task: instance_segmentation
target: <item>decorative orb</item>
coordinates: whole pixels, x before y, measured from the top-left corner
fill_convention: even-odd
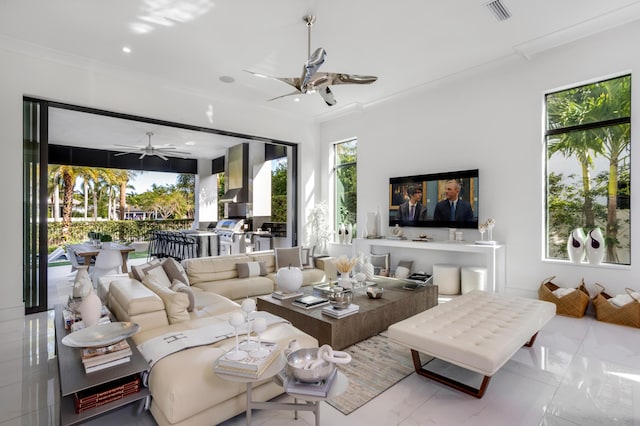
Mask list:
[[[396,269],[395,273],[395,277],[401,279],[408,278],[410,274],[410,270],[407,268],[402,266],[398,266]]]
[[[277,271],[276,278],[276,284],[279,290],[285,293],[292,293],[297,292],[300,288],[302,284],[303,278],[303,274],[301,269],[296,267],[289,266],[285,268],[281,268]]]
[[[241,309],[245,312],[249,313],[255,311],[256,309],[256,304],[255,300],[251,298],[248,298],[243,301],[241,305]]]
[[[238,327],[244,324],[245,322],[245,317],[242,313],[238,312],[233,312],[230,317],[229,320],[230,325],[234,327]]]

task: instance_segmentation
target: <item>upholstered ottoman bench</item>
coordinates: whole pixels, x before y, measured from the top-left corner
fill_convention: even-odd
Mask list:
[[[553,303],[474,290],[428,310],[392,325],[387,329],[389,338],[411,349],[413,361],[417,373],[463,392],[479,398],[483,396],[491,378],[515,353],[523,345],[532,346],[539,330],[555,315],[556,307]],[[477,389],[425,369],[420,359],[420,352],[427,355],[484,375],[481,386]]]

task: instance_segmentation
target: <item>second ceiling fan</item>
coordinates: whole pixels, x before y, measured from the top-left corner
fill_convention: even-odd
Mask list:
[[[337,102],[330,88],[331,85],[350,84],[371,84],[377,80],[377,76],[367,76],[351,74],[327,72],[318,72],[319,69],[326,59],[327,54],[324,48],[317,48],[311,55],[311,28],[315,22],[315,16],[311,15],[307,15],[302,18],[308,29],[308,58],[303,67],[301,77],[286,78],[282,77],[274,77],[250,71],[246,71],[257,76],[271,78],[285,83],[292,86],[296,91],[270,99],[269,101],[289,96],[314,93],[318,93],[329,106],[334,106]]]
[[[139,159],[142,159],[146,156],[157,156],[166,161],[168,156],[175,156],[177,153],[179,156],[190,155],[191,153],[183,151],[178,151],[174,146],[154,147],[151,143],[151,137],[155,133],[151,132],[147,132],[148,140],[148,144],[144,146],[136,146],[116,144],[114,145],[128,149],[130,151],[114,154],[114,156],[119,156],[129,154],[141,154]]]

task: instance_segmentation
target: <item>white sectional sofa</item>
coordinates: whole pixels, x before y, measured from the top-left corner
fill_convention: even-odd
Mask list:
[[[136,274],[147,270],[148,274],[138,279],[125,275],[103,276],[99,283],[99,292],[118,321],[131,321],[140,324],[142,330],[131,338],[138,345],[168,333],[208,327],[227,322],[230,314],[240,309],[240,305],[232,299],[238,300],[272,292],[275,287],[276,262],[274,251],[243,255],[199,258],[183,261],[186,271],[176,267],[176,261],[167,261],[166,269],[149,264],[134,268]],[[213,363],[222,354],[233,347],[235,339],[229,338],[207,345],[189,348],[165,357],[153,365],[148,376],[148,384],[152,399],[150,410],[159,425],[210,425],[217,424],[246,410],[246,384],[225,381],[213,373]],[[271,324],[261,338],[278,343],[283,349],[293,339],[303,347],[318,347],[318,341],[287,322]],[[284,389],[268,379],[254,384],[252,394],[254,400],[268,400],[282,393]],[[303,270],[305,285],[324,281],[324,273],[321,269],[309,268]],[[244,277],[245,263],[263,262],[260,272],[256,273],[253,267],[249,277]],[[187,290],[180,286],[172,288],[177,277],[186,284]],[[157,274],[161,268],[169,281]],[[240,268],[242,277],[237,276]]]

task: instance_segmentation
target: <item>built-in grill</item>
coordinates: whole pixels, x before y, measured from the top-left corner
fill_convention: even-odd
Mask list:
[[[218,236],[219,251],[219,255],[244,254],[246,251],[244,229],[245,219],[222,219],[216,224],[215,231]]]

